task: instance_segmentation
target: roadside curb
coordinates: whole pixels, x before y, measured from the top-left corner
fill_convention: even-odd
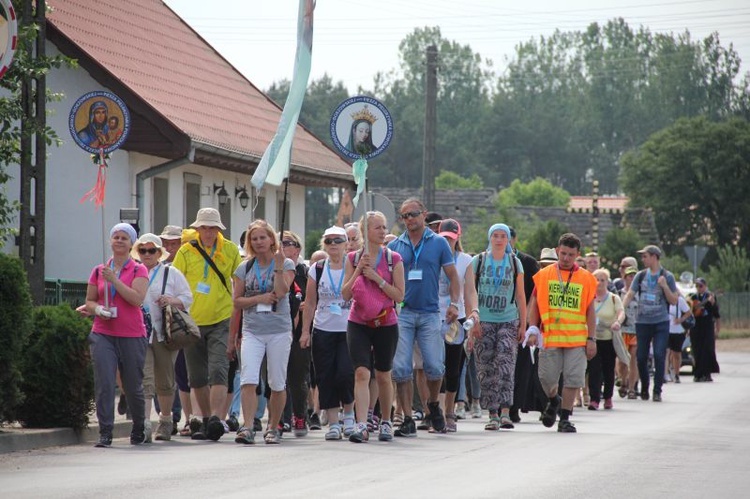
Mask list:
[[[50,447],[76,445],[95,442],[99,436],[99,426],[95,424],[81,430],[75,430],[71,428],[58,428],[31,430],[27,429],[17,430],[13,429],[0,431],[0,454],[22,451],[26,451]],[[132,424],[131,421],[116,421],[113,430],[113,438],[129,437]]]

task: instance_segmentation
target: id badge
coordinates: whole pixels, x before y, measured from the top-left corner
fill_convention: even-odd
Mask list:
[[[422,279],[422,270],[420,269],[414,269],[409,271],[408,276],[408,280],[413,281],[421,281]]]
[[[648,302],[654,303],[656,300],[656,295],[653,293],[644,293],[644,295],[643,296],[645,301]]]
[[[196,288],[196,292],[202,294],[209,294],[210,290],[210,285],[204,282],[199,282]]]
[[[268,304],[261,303],[257,304],[257,311],[258,313],[265,312],[272,312],[272,305]]]
[[[340,316],[342,315],[342,309],[340,305],[338,304],[330,304],[329,308],[329,312],[333,315]]]
[[[114,319],[118,317],[118,312],[117,307],[111,307],[107,309],[111,314],[111,319]]]

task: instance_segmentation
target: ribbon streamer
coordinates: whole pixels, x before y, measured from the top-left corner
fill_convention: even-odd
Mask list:
[[[355,208],[357,207],[360,194],[365,191],[366,183],[366,172],[368,167],[368,163],[364,158],[360,158],[353,163],[352,170],[354,181],[357,186],[357,190],[352,202]]]
[[[97,208],[104,204],[106,193],[106,171],[107,165],[103,149],[99,149],[99,153],[98,172],[96,182],[93,188],[86,192],[79,202],[83,203],[88,200],[92,200]]]

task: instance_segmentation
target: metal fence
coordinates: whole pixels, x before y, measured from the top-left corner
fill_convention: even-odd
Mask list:
[[[58,279],[56,280],[45,280],[45,296],[44,301],[45,305],[56,305],[62,303],[67,303],[75,308],[85,303],[87,287],[87,282],[71,281]]]
[[[725,293],[717,297],[720,309],[722,327],[745,328],[750,327],[750,293],[746,292],[738,292],[734,293]]]

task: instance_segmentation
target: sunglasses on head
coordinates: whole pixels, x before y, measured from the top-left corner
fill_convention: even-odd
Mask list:
[[[286,240],[282,241],[282,246],[285,247],[299,247],[299,246],[295,241],[289,240]]]
[[[324,240],[324,244],[328,245],[333,244],[341,244],[346,242],[346,239],[338,237],[334,238],[325,238]]]
[[[138,253],[142,255],[147,254],[153,255],[158,251],[161,249],[157,248],[138,248]]]
[[[400,214],[400,217],[403,219],[415,218],[419,216],[422,212],[420,211],[410,211],[412,212],[408,212]]]

